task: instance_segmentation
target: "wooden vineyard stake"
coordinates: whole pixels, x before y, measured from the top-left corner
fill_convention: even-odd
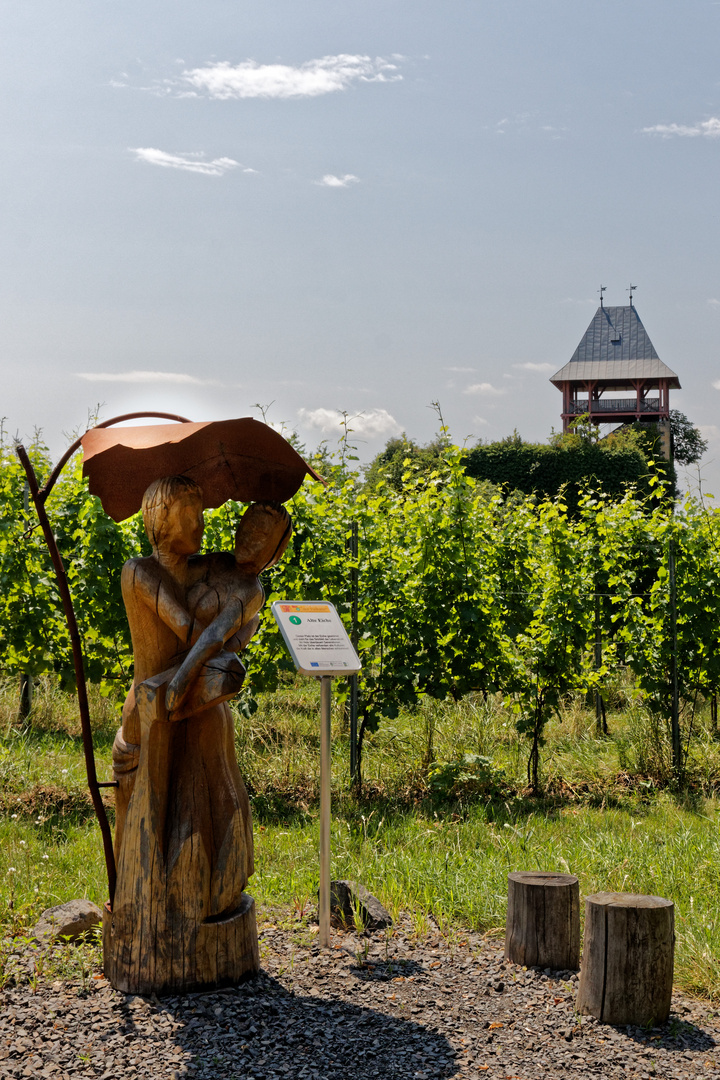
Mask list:
[[[663,1024],[669,1016],[671,1002],[674,960],[674,906],[671,901],[655,896],[605,892],[586,897],[585,936],[577,1008],[580,1013],[589,1014],[608,1024],[646,1026]]]
[[[579,886],[577,877],[567,874],[533,871],[510,873],[508,877],[508,904],[506,924],[505,957],[512,962],[528,967],[535,966],[557,970],[576,970],[579,966]]]

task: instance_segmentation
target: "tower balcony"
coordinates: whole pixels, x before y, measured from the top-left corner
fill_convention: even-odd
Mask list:
[[[639,401],[632,398],[601,398],[593,401],[583,400],[572,400],[568,403],[567,410],[569,414],[581,415],[588,413],[595,415],[601,413],[617,413],[634,414],[638,412],[655,413],[660,414],[661,410],[659,397],[643,398]]]

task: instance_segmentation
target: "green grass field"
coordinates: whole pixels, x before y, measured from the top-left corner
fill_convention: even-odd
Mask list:
[[[512,717],[496,700],[467,700],[456,706],[425,702],[419,710],[386,722],[365,743],[362,794],[350,793],[345,717],[336,709],[333,732],[332,875],[360,879],[394,912],[410,912],[419,935],[431,925],[449,936],[469,927],[500,935],[504,922],[507,872],[522,869],[571,871],[579,876],[582,896],[602,889],[655,893],[676,903],[676,984],[687,990],[720,1000],[720,847],[716,817],[720,808],[720,747],[701,714],[696,720],[687,767],[687,791],[672,792],[666,737],[627,692],[620,692],[608,719],[610,735],[597,737],[594,716],[576,701],[551,726],[543,753],[543,796],[529,796],[525,772],[527,747],[516,734]],[[71,697],[41,686],[29,721],[17,721],[17,685],[5,683],[0,691],[0,924],[4,937],[25,932],[43,908],[82,895],[102,904],[107,892],[100,836],[86,791],[77,712]],[[305,912],[318,886],[319,687],[307,680],[265,699],[251,720],[237,714],[237,756],[251,794],[255,821],[256,871],[249,888],[259,902]],[[119,706],[93,696],[98,774],[110,779],[110,755]]]

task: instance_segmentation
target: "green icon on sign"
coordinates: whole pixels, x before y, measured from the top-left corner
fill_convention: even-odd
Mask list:
[[[300,617],[296,615],[291,615],[289,618],[290,623],[294,624],[295,625],[300,625],[302,621]]]

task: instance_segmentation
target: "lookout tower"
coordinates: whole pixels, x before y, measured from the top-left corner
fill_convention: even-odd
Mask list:
[[[632,286],[630,294],[630,302],[628,306],[604,307],[601,290],[600,306],[570,360],[550,380],[563,394],[562,418],[564,432],[579,415],[588,414],[593,423],[631,423],[635,421],[659,423],[670,420],[669,390],[681,388],[678,377],[659,357],[632,302]]]

